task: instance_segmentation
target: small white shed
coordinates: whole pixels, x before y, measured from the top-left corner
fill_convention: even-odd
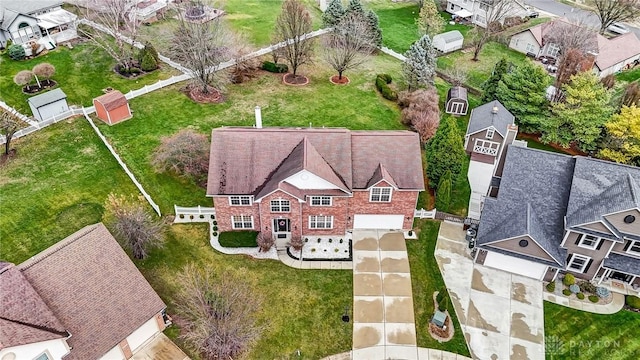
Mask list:
[[[462,34],[458,30],[454,30],[444,33],[435,35],[432,42],[435,49],[441,52],[445,53],[453,51],[462,48],[464,39]]]
[[[40,121],[46,120],[69,110],[69,107],[66,100],[67,96],[59,87],[55,89],[47,92],[30,98],[28,100],[29,105],[35,118]]]

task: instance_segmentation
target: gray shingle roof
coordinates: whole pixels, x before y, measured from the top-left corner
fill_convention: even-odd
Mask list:
[[[562,266],[565,261],[565,251],[560,248],[564,233],[564,217],[567,204],[575,160],[569,156],[514,146],[510,146],[507,155],[499,193],[496,199],[487,198],[481,215],[477,239],[479,245],[521,235],[528,234]]]
[[[573,181],[571,187],[571,195],[569,199],[567,210],[567,226],[570,227],[599,220],[604,215],[633,208],[640,208],[640,168],[608,162],[591,158],[577,157],[576,161]]]
[[[605,258],[604,262],[604,266],[609,268],[638,276],[640,276],[640,259],[614,253],[610,253],[608,258]]]
[[[56,88],[56,89],[49,91],[39,95],[34,96],[28,99],[28,102],[37,108],[53,103],[62,99],[66,99],[66,95],[60,88]]]
[[[462,34],[457,30],[452,30],[454,31],[451,31],[435,35],[433,39],[434,42],[437,39],[443,39],[446,43],[450,43],[464,39]]]
[[[42,9],[51,8],[57,6],[62,5],[62,1],[58,0],[29,0],[17,1],[5,0],[0,2],[0,11],[2,23],[0,25],[0,29],[6,30],[19,14],[27,15]]]
[[[514,117],[499,101],[495,100],[474,108],[471,113],[466,134],[472,134],[492,126],[496,129],[497,132],[501,134],[503,138],[506,136],[507,129],[509,125],[514,124]],[[496,106],[498,110],[496,114],[491,113]]]

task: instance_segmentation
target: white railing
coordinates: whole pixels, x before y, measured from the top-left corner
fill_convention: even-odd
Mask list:
[[[30,125],[36,125],[37,121],[21,113],[15,109],[11,107],[4,102],[0,100],[0,107],[6,110],[11,113],[17,117],[21,120],[29,124]]]
[[[205,222],[210,222],[215,220],[215,216],[216,212],[214,207],[204,207],[200,206],[194,207],[182,207],[174,205],[175,212],[175,216],[174,223],[182,223]]]
[[[30,122],[32,125],[19,130],[13,135],[12,139],[16,139],[29,134],[36,131],[48,126],[76,115],[80,115],[84,114],[83,108],[76,109],[71,109],[65,112],[39,122],[35,121]],[[4,144],[6,142],[6,138],[2,135],[0,135],[0,144]],[[95,111],[92,106],[93,111],[89,111],[86,113],[91,113]],[[25,115],[19,114],[23,116]]]
[[[403,55],[398,53],[393,50],[386,47],[380,47],[380,50],[384,53],[389,55],[399,60],[404,62],[406,59],[407,58]]]
[[[473,151],[474,152],[487,155],[496,156],[497,154],[498,149],[494,148],[485,147],[477,145],[475,145]]]
[[[168,79],[164,80],[160,80],[155,83],[150,85],[146,85],[139,89],[135,90],[131,90],[124,96],[129,100],[134,98],[148,93],[162,88],[168,86],[181,82],[190,78],[190,76],[186,74],[182,75],[176,76],[175,75]]]
[[[416,218],[425,219],[435,219],[436,211],[435,207],[433,210],[427,210],[423,209],[417,210],[414,211],[414,217]]]

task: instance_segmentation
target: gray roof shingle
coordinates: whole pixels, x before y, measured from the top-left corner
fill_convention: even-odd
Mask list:
[[[514,117],[499,101],[495,100],[472,109],[466,133],[467,135],[472,134],[492,126],[496,129],[497,132],[501,134],[504,139],[509,125],[514,124]],[[498,109],[497,113],[493,113],[494,106]]]
[[[443,39],[446,43],[450,43],[464,39],[463,36],[460,31],[456,30],[452,30],[454,31],[451,31],[435,35],[433,38],[433,41],[436,41],[436,39]]]
[[[640,259],[632,257],[614,253],[610,253],[608,257],[604,261],[604,266],[609,268],[638,276],[640,276]]]
[[[53,103],[62,99],[66,99],[67,97],[65,93],[59,88],[54,89],[39,95],[34,96],[28,99],[28,102],[37,108]]]
[[[496,199],[487,198],[481,215],[477,238],[478,245],[480,245],[521,235],[528,234],[560,264],[564,265],[566,252],[560,246],[564,233],[564,217],[573,171],[574,157],[514,146],[509,146],[499,192]]]

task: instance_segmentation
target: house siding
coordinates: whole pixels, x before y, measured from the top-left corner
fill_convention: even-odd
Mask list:
[[[472,154],[476,139],[486,140],[488,141],[497,142],[501,144],[498,150],[499,154],[503,145],[502,145],[504,138],[496,130],[492,139],[486,139],[487,130],[486,129],[479,132],[473,134],[468,137],[466,142],[466,146],[465,150],[466,150],[468,154]]]
[[[550,261],[555,261],[552,257],[545,252],[532,238],[528,236],[519,237],[519,238],[500,241],[495,243],[487,244],[485,245],[488,246],[506,250],[513,252],[528,255],[537,258],[544,259]],[[522,247],[519,245],[519,241],[525,239],[530,243],[527,247]]]
[[[58,360],[67,355],[70,351],[65,339],[56,339],[16,346],[0,348],[0,359],[3,359],[6,354],[11,353],[15,353],[15,359],[33,359],[40,355],[46,351],[50,355],[52,360]]]
[[[569,255],[577,254],[589,257],[593,261],[585,273],[578,273],[567,269],[566,271],[573,273],[578,278],[588,280],[592,280],[595,276],[603,261],[606,256],[611,245],[611,241],[606,239],[600,240],[605,242],[600,245],[600,250],[592,250],[581,247],[575,244],[580,235],[581,234],[574,232],[570,232],[565,242],[563,247],[566,248]]]
[[[613,235],[611,232],[603,223],[599,222],[583,225],[580,227],[587,229],[592,230],[606,234]]]
[[[516,34],[512,36],[508,47],[517,51],[525,54],[529,52],[533,53],[537,56],[540,52],[540,45],[531,32],[529,30]],[[533,48],[533,51],[527,51],[527,44],[531,44]]]
[[[615,228],[624,233],[636,235],[640,236],[640,211],[633,209],[631,210],[622,212],[606,216],[605,215],[605,219],[611,223]],[[636,220],[630,224],[624,223],[624,217],[629,215],[635,216]]]
[[[353,220],[354,214],[370,214],[374,215],[391,214],[404,214],[403,229],[411,229],[413,225],[414,212],[418,196],[419,191],[403,191],[394,189],[392,196],[391,202],[387,203],[373,203],[369,201],[369,190],[354,190],[350,208],[350,215]]]
[[[259,207],[256,202],[249,206],[232,206],[230,205],[228,196],[217,196],[212,198],[216,212],[216,219],[220,232],[236,230],[232,228],[231,216],[244,215],[248,215],[253,216],[253,221],[254,229],[244,229],[246,230],[255,230],[260,231],[261,227],[260,218]]]
[[[302,228],[305,235],[322,235],[345,234],[349,225],[348,223],[349,211],[349,204],[350,198],[346,197],[332,197],[332,206],[310,206],[310,202],[309,198],[302,208]],[[309,216],[315,216],[313,215],[333,216],[333,228],[324,230],[322,229],[309,229]]]

